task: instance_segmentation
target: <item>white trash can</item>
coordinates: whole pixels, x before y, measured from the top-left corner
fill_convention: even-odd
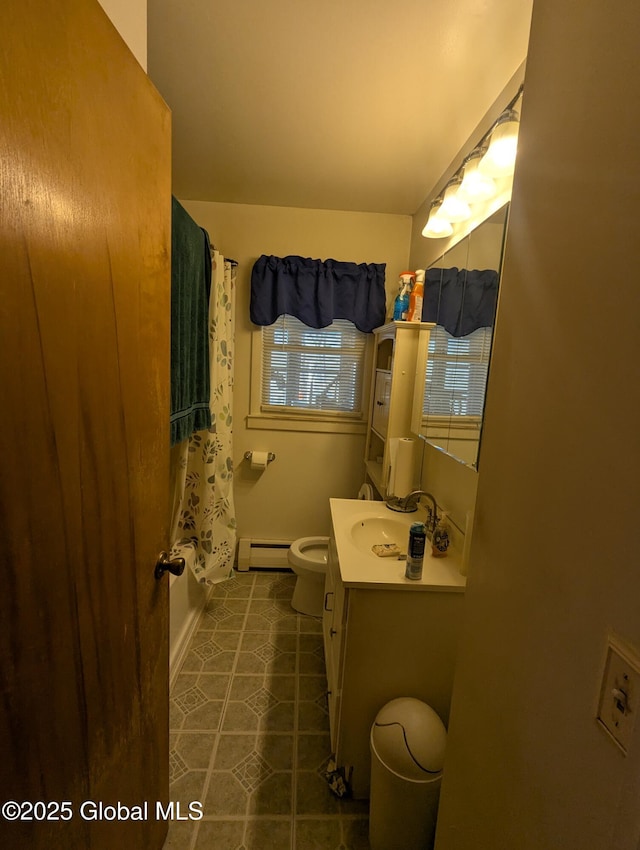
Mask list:
[[[420,700],[405,697],[392,700],[379,711],[371,728],[370,741],[372,766],[370,800],[369,833],[371,850],[428,850],[433,847],[446,740],[446,730],[440,718],[432,708]]]

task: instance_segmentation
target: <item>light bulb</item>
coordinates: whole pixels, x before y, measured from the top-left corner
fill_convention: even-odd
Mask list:
[[[491,140],[487,151],[480,163],[479,168],[482,173],[494,177],[506,176],[514,171],[516,158],[519,123],[518,114],[513,110],[506,110],[500,118],[491,135]]]
[[[440,210],[440,215],[451,222],[459,222],[468,219],[471,215],[471,211],[467,202],[458,196],[458,190],[461,184],[459,179],[450,182],[445,191],[443,201]]]
[[[464,167],[464,173],[462,181],[457,193],[458,197],[470,203],[487,200],[496,194],[496,187],[493,179],[479,170],[480,161],[487,149],[478,149],[467,157]]]
[[[441,208],[441,203],[434,203],[431,208],[428,220],[422,232],[423,236],[429,238],[442,238],[452,235],[453,229],[451,223],[440,214]]]

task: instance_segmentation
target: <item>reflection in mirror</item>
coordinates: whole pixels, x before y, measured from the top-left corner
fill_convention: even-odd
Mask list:
[[[414,411],[415,431],[428,442],[466,464],[477,468],[491,346],[506,225],[508,205],[505,205],[432,264],[426,273],[424,320],[437,323],[429,335],[428,349],[422,353],[426,361],[420,368],[422,386],[414,399],[414,405],[421,407]]]

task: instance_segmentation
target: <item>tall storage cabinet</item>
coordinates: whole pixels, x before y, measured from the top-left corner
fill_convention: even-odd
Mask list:
[[[387,495],[392,462],[391,439],[410,436],[414,387],[417,363],[419,339],[426,337],[427,345],[430,330],[435,326],[431,323],[411,323],[394,321],[374,330],[375,347],[371,380],[371,408],[368,423],[365,453],[365,465],[367,476],[382,499]]]

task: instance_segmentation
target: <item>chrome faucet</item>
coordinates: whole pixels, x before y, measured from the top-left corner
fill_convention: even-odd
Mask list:
[[[416,511],[421,497],[424,496],[431,500],[432,506],[427,507],[427,522],[425,523],[429,536],[434,530],[438,521],[438,512],[436,500],[432,494],[426,491],[420,490],[416,490],[403,497],[390,496],[386,501],[386,506],[391,510],[399,512],[407,513]]]

